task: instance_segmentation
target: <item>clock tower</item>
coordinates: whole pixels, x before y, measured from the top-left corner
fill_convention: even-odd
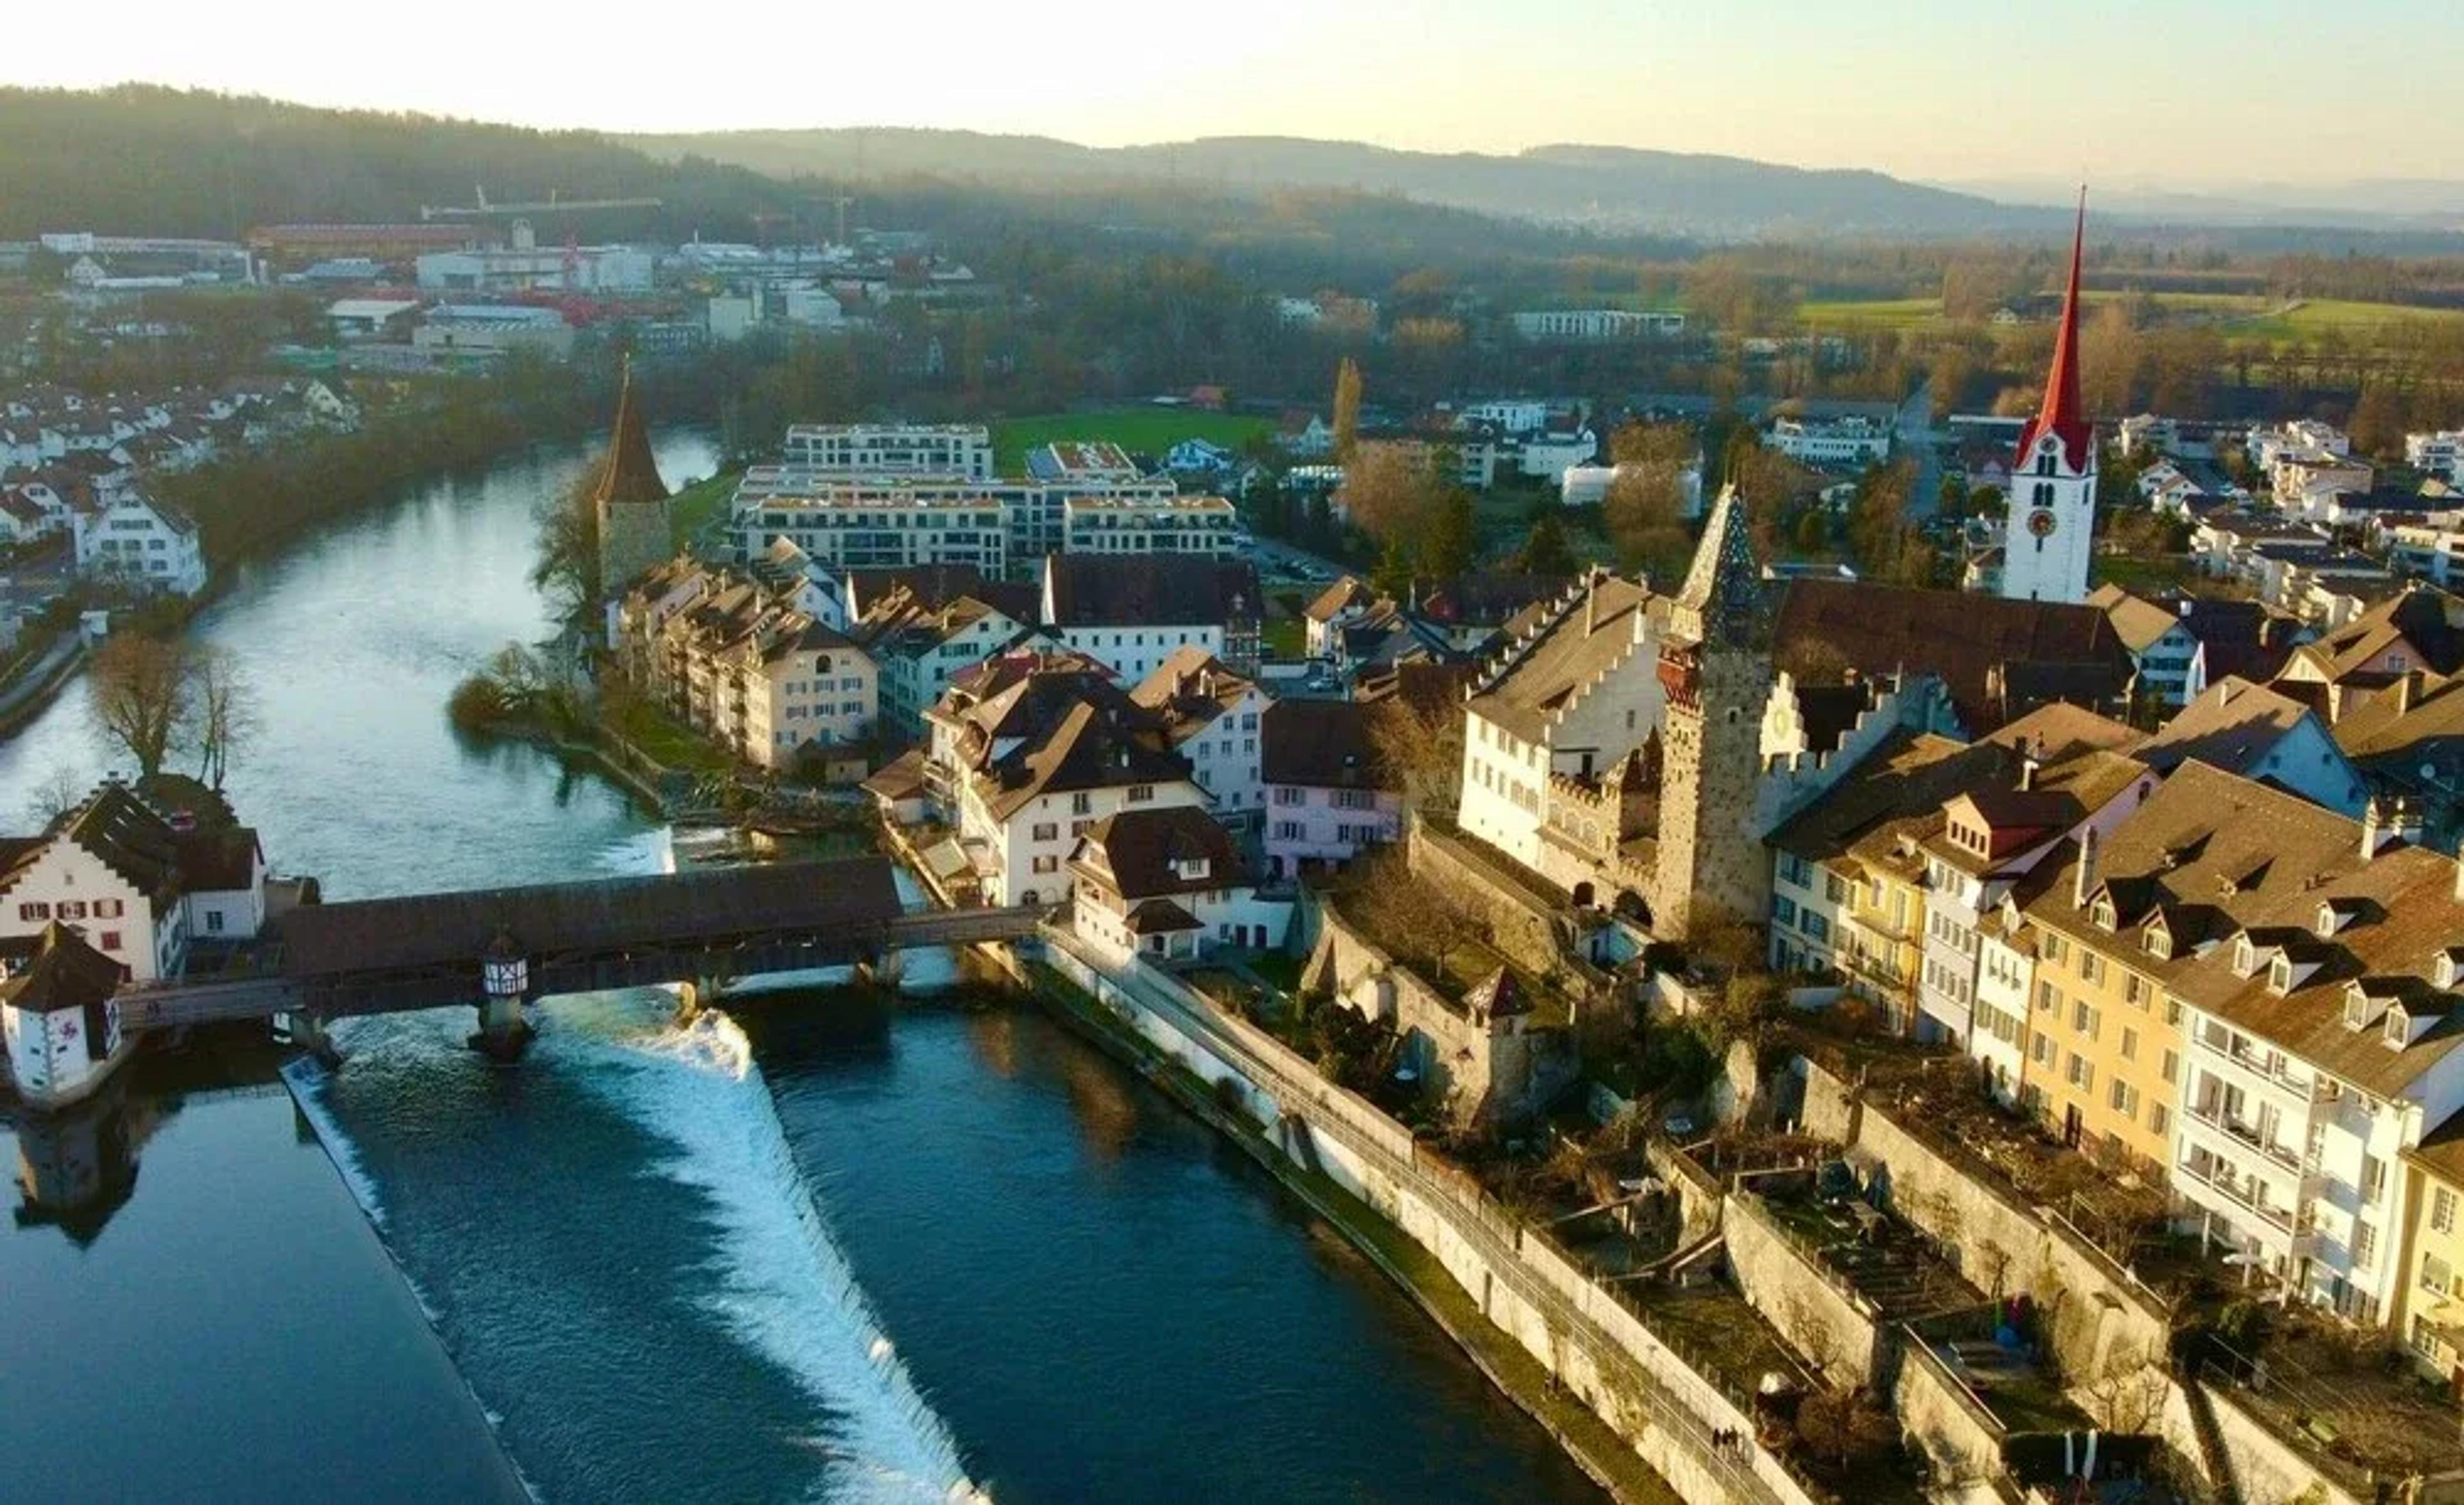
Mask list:
[[[2084,414],[2079,394],[2079,349],[2080,269],[2083,245],[2084,197],[2082,193],[2059,328],[2040,410],[2024,429],[2013,463],[2000,594],[2009,599],[2080,603],[2086,600],[2097,486],[2097,453],[2092,426]]]

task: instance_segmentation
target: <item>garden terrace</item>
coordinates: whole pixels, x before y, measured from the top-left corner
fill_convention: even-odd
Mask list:
[[[2351,1326],[2321,1313],[2295,1306],[2267,1310],[2263,1333],[2240,1348],[2211,1338],[2206,1342],[2201,1377],[2255,1415],[2270,1431],[2361,1498],[2371,1497],[2371,1480],[2464,1471],[2464,1450],[2456,1402],[2445,1388],[2420,1376],[2387,1332]]]
[[[1885,1322],[1912,1321],[1984,1307],[1989,1299],[1934,1253],[1928,1243],[1902,1221],[1847,1194],[1829,1199],[1817,1194],[1818,1177],[1812,1173],[1790,1172],[1757,1179],[1751,1189],[1797,1246],[1875,1305]]]

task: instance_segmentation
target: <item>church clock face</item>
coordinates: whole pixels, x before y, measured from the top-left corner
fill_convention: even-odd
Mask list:
[[[2027,530],[2038,539],[2049,537],[2057,530],[2058,522],[2056,513],[2046,509],[2037,509],[2031,512],[2027,519]]]

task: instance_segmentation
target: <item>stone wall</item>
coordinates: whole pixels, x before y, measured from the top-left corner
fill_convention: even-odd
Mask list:
[[[1492,869],[1511,862],[1511,859],[1481,850],[1465,839],[1414,819],[1408,839],[1408,861],[1415,875],[1432,883],[1486,925],[1485,942],[1521,969],[1542,978],[1562,979],[1575,975],[1567,951],[1573,937],[1571,917],[1539,900],[1529,889],[1536,877],[1518,877]]]
[[[1849,1085],[1834,1074],[1801,1056],[1793,1059],[1793,1070],[1803,1079],[1803,1094],[1799,1116],[1804,1133],[1843,1146],[1855,1143],[1859,1123],[1859,1103]]]
[[[1655,1135],[1645,1142],[1646,1160],[1656,1174],[1670,1187],[1679,1203],[1681,1228],[1678,1245],[1682,1249],[1721,1229],[1725,1209],[1725,1195],[1721,1183],[1692,1156]]]
[[[1729,1272],[1741,1293],[1809,1363],[1822,1369],[1826,1382],[1869,1386],[1883,1394],[1889,1391],[1897,1355],[1885,1335],[1880,1309],[1822,1265],[1813,1252],[1801,1246],[1756,1193],[1740,1189],[1729,1193],[1722,1219]]]
[[[1616,1294],[1585,1275],[1545,1233],[1523,1226],[1461,1169],[1432,1156],[1402,1125],[1319,1076],[1311,1065],[1265,1032],[1219,1009],[1175,978],[1138,962],[1126,979],[1107,976],[1056,936],[1047,947],[1054,966],[1135,1027],[1150,1044],[1209,1082],[1238,1079],[1242,1101],[1273,1143],[1303,1167],[1318,1170],[1428,1251],[1486,1318],[1620,1436],[1679,1496],[1690,1502],[1814,1505],[1828,1498],[1799,1477],[1782,1457],[1755,1443],[1750,1398],[1727,1391],[1660,1338]],[[1177,1012],[1207,1021],[1196,1031],[1170,1022],[1153,997],[1168,992]],[[1745,1439],[1723,1447],[1723,1434]]]
[[[1491,1116],[1516,1122],[1540,1110],[1579,1075],[1579,1052],[1571,1028],[1537,1024],[1527,1014],[1479,1021],[1352,927],[1331,905],[1320,905],[1317,946],[1302,971],[1306,989],[1326,988],[1337,1001],[1371,1019],[1390,1024],[1403,1039],[1405,1057],[1426,1087],[1445,1099],[1450,1112],[1472,1119]]]
[[[1894,1408],[1903,1431],[1915,1439],[1935,1467],[1938,1483],[1948,1486],[1991,1480],[2001,1475],[2006,1429],[1967,1385],[1919,1336],[1903,1326],[1899,1335],[1902,1358],[1892,1393]]]

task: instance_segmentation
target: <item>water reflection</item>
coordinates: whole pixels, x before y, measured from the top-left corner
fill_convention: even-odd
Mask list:
[[[90,1247],[112,1217],[131,1199],[137,1183],[137,1147],[159,1119],[149,1103],[143,1112],[133,1112],[124,1081],[114,1080],[85,1100],[58,1112],[23,1114],[13,1126],[18,1151],[17,1182],[21,1198],[13,1213],[17,1228],[55,1227],[79,1248]]]

